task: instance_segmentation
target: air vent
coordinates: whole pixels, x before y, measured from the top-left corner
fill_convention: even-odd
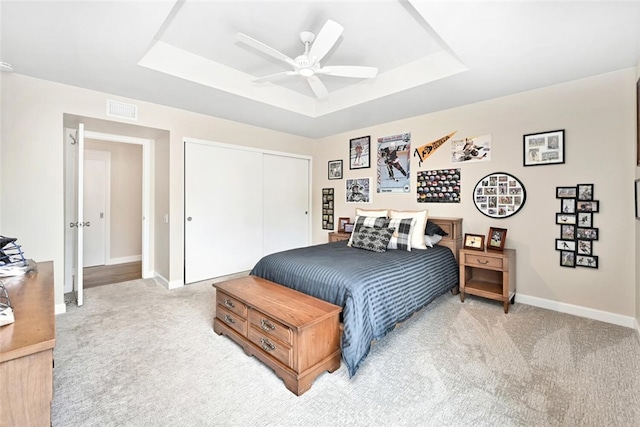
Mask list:
[[[127,104],[111,100],[107,100],[107,115],[110,116],[124,118],[132,120],[137,120],[137,106],[131,104]]]

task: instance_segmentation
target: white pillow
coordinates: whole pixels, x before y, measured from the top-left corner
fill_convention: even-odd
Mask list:
[[[416,221],[412,231],[411,246],[412,248],[421,249],[425,249],[427,248],[424,237],[424,232],[428,216],[428,210],[416,211],[402,211],[390,210],[389,215],[390,218],[415,218]]]
[[[433,236],[425,235],[424,237],[426,245],[427,246],[432,248],[436,245],[442,240],[443,236],[437,234],[431,235]]]
[[[380,210],[369,210],[358,208],[356,208],[356,217],[358,216],[379,217],[388,217],[388,209]]]

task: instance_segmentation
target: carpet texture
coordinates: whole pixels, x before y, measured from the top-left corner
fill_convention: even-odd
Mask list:
[[[511,305],[509,314],[504,314],[500,303],[469,296],[463,304],[452,294],[444,295],[375,344],[356,375],[350,380],[344,364],[333,374],[323,373],[306,393],[297,398],[273,372],[226,337],[216,335],[211,328],[215,309],[215,289],[207,282],[168,291],[151,278],[86,289],[84,307],[68,306],[68,313],[57,316],[52,422],[54,427],[91,426],[319,426],[327,425],[522,426],[632,426],[640,424],[640,340],[635,330],[520,304]]]

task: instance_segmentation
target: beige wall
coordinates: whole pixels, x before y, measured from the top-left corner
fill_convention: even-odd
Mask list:
[[[109,142],[86,139],[85,144],[85,149],[105,151],[111,153],[111,162],[110,185],[111,192],[110,203],[110,251],[107,255],[107,263],[113,263],[119,259],[140,257],[142,248],[142,145]]]
[[[479,103],[328,137],[315,143],[314,158],[314,242],[319,243],[327,240],[327,231],[320,228],[321,188],[336,187],[336,217],[354,217],[355,204],[345,204],[345,180],[327,180],[327,160],[344,159],[344,178],[376,176],[375,158],[372,154],[373,168],[351,171],[348,167],[348,146],[350,138],[371,135],[372,145],[380,137],[411,131],[413,149],[457,130],[456,138],[490,134],[492,138],[491,162],[462,164],[462,202],[458,204],[422,204],[415,201],[415,171],[452,167],[449,144],[445,144],[419,167],[416,157],[411,158],[412,194],[373,194],[373,203],[362,207],[408,209],[429,209],[430,215],[464,217],[463,232],[486,234],[491,226],[508,228],[506,246],[517,249],[517,291],[521,300],[553,308],[560,303],[567,312],[574,306],[587,307],[593,314],[601,311],[622,316],[622,324],[634,318],[636,313],[635,244],[631,230],[635,228],[632,182],[634,178],[635,156],[635,69],[616,72]],[[594,183],[595,198],[601,201],[601,213],[594,215],[594,226],[601,228],[601,239],[594,243],[594,253],[600,257],[600,269],[559,267],[559,252],[555,251],[555,239],[559,237],[559,226],[554,223],[560,202],[555,198],[555,186],[574,186],[580,183]],[[513,217],[499,220],[486,217],[477,210],[472,201],[472,191],[478,180],[490,173],[500,171],[512,173],[526,186],[527,198],[525,207]],[[523,168],[522,139],[524,134],[564,129],[566,140],[566,164]]]
[[[350,138],[371,134],[373,143],[378,137],[410,131],[414,148],[455,130],[458,137],[491,134],[493,147],[491,162],[462,165],[462,204],[417,204],[413,195],[374,194],[371,206],[410,209],[428,208],[433,216],[460,216],[464,218],[464,231],[485,234],[490,226],[508,228],[507,245],[518,250],[518,296],[533,303],[554,304],[635,318],[639,304],[635,263],[636,239],[627,231],[636,227],[633,215],[633,190],[630,184],[638,172],[635,166],[635,69],[629,69],[511,96],[329,137],[317,141],[161,106],[12,74],[4,75],[1,82],[2,108],[0,159],[0,228],[4,234],[18,237],[28,256],[39,261],[54,259],[56,270],[56,305],[63,305],[62,271],[64,239],[63,200],[63,113],[113,120],[105,115],[106,99],[114,99],[139,105],[138,125],[167,130],[169,136],[154,147],[154,166],[166,173],[154,175],[153,187],[169,187],[169,191],[156,194],[154,201],[155,270],[171,282],[182,283],[183,267],[183,138],[189,137],[313,156],[313,239],[315,243],[326,242],[327,234],[320,224],[320,192],[323,187],[336,187],[336,217],[353,215],[355,206],[344,203],[344,180],[327,181],[327,161],[337,159],[345,160],[344,177],[375,176],[375,168],[353,171],[348,170],[348,142]],[[601,239],[594,244],[594,253],[600,256],[600,269],[560,268],[558,252],[554,250],[554,241],[559,235],[559,227],[553,222],[560,203],[555,198],[555,186],[572,186],[579,183],[595,183],[595,197],[601,202],[601,212],[595,215],[594,225],[601,228]],[[485,175],[497,171],[513,173],[527,188],[527,202],[523,210],[511,218],[500,221],[483,216],[472,206],[471,193],[476,182]],[[522,164],[522,134],[565,128],[567,164],[524,168]],[[447,144],[418,168],[417,159],[412,157],[412,192],[415,171],[451,167]],[[162,220],[166,209],[171,222],[164,224]]]
[[[311,140],[304,138],[176,109],[27,77],[15,73],[3,75],[1,84],[2,110],[0,144],[0,230],[6,235],[18,237],[28,257],[40,261],[53,260],[55,269],[56,303],[58,310],[64,310],[63,269],[64,248],[63,139],[63,114],[117,121],[106,115],[106,100],[113,99],[138,105],[138,125],[169,131],[168,154],[164,159],[169,161],[169,170],[166,179],[169,184],[169,229],[168,242],[159,240],[156,244],[165,244],[169,247],[159,248],[161,254],[155,261],[169,263],[156,267],[167,274],[166,279],[177,285],[183,282],[183,138],[188,137],[306,155],[311,153]],[[165,259],[162,254],[163,250],[170,255]]]

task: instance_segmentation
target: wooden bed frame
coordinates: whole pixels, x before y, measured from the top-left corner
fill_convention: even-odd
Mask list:
[[[448,233],[448,236],[443,236],[442,240],[437,244],[449,247],[452,251],[457,261],[459,255],[459,251],[462,247],[462,218],[432,217],[428,217],[428,220],[440,226],[444,231]]]

